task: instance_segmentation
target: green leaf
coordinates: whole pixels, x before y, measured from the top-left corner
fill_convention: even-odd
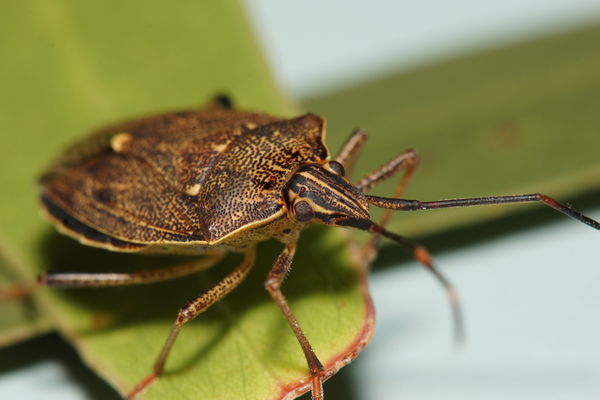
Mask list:
[[[406,148],[414,148],[421,154],[421,162],[403,197],[424,200],[436,200],[445,198],[540,192],[563,199],[600,189],[600,111],[600,51],[600,26],[593,26],[579,31],[475,54],[419,69],[389,76],[302,102],[306,109],[328,117],[328,143],[335,150],[352,129],[360,127],[368,131],[370,136],[356,169],[356,176],[366,173]],[[404,234],[421,236],[475,222],[498,217],[517,210],[519,206],[490,206],[425,212],[403,213],[392,220],[390,227]],[[377,193],[391,195],[395,182],[389,182],[378,188]]]
[[[136,257],[87,248],[59,235],[39,214],[36,205],[36,176],[69,142],[102,125],[125,118],[172,109],[196,108],[220,91],[230,93],[240,106],[290,116],[296,112],[274,85],[237,1],[210,2],[182,1],[172,5],[142,1],[83,2],[63,0],[51,2],[33,1],[5,3],[0,23],[3,89],[0,95],[2,137],[0,219],[1,267],[10,267],[13,279],[30,283],[39,270],[102,271],[149,267],[177,261],[171,258]],[[260,247],[260,257],[252,276],[234,293],[184,329],[167,364],[166,374],[146,392],[146,398],[277,399],[306,389],[307,367],[299,346],[276,305],[268,299],[262,283],[280,247],[269,242]],[[31,326],[47,327],[48,319],[74,344],[87,363],[123,393],[149,373],[179,308],[226,274],[238,260],[233,256],[227,262],[193,278],[144,287],[100,290],[40,290],[35,293],[36,318],[25,319],[21,301],[12,303],[16,309],[0,308],[4,341],[15,340],[15,328],[35,332]],[[283,289],[321,360],[333,371],[355,356],[372,334],[372,309],[355,263],[349,259],[345,242],[338,233],[316,229],[304,235],[294,270]]]

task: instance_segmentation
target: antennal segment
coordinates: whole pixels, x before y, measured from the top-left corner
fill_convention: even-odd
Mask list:
[[[473,206],[497,204],[537,202],[541,202],[572,218],[576,219],[593,228],[600,230],[600,223],[597,221],[583,214],[566,204],[561,203],[550,197],[539,193],[533,194],[500,196],[469,198],[464,198],[424,202],[416,200],[411,200],[388,198],[367,195],[366,198],[369,203],[382,208],[404,211],[426,210],[442,208],[447,208]]]

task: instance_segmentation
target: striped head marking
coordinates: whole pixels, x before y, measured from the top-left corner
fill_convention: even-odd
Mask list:
[[[331,161],[324,165],[314,164],[301,165],[291,177],[284,188],[283,194],[288,210],[288,214],[290,218],[299,222],[315,222],[323,224],[355,228],[388,238],[412,252],[417,260],[432,272],[438,281],[445,287],[452,307],[456,338],[462,341],[462,317],[457,295],[454,289],[444,276],[436,269],[427,250],[423,247],[401,236],[387,230],[382,226],[370,220],[368,208],[369,204],[379,207],[395,210],[412,210],[417,201],[365,195],[344,177],[344,168],[339,162]],[[367,252],[366,257],[372,256]]]
[[[369,219],[368,204],[365,195],[350,183],[343,175],[343,167],[334,160],[325,166],[314,164],[302,165],[289,180],[284,190],[284,195],[290,215],[294,219],[301,222],[307,222],[313,220],[328,225],[343,225],[342,220]]]

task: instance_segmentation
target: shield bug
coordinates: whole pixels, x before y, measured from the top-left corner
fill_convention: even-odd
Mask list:
[[[451,301],[457,337],[461,335],[461,319],[457,296],[451,285],[435,268],[426,248],[385,229],[392,210],[407,211],[504,203],[541,202],[596,229],[600,229],[598,222],[543,194],[534,194],[424,201],[402,199],[401,195],[419,161],[417,153],[412,150],[404,151],[355,183],[346,177],[366,139],[366,134],[360,130],[353,132],[336,157],[331,158],[323,140],[325,125],[324,118],[311,114],[284,120],[267,114],[235,110],[227,98],[222,97],[212,106],[202,110],[165,114],[106,127],[70,149],[40,178],[40,205],[47,218],[62,232],[86,244],[114,251],[145,253],[168,252],[203,255],[196,263],[131,273],[47,273],[39,276],[39,283],[51,287],[99,287],[150,283],[184,276],[215,265],[227,251],[243,253],[243,262],[211,289],[181,307],[151,373],[132,390],[128,397],[133,397],[161,375],[170,351],[182,327],[236,287],[248,274],[255,260],[255,244],[273,237],[285,245],[265,280],[265,287],[286,318],[305,355],[311,377],[313,399],[323,399],[322,380],[328,376],[291,310],[281,289],[282,283],[291,266],[300,232],[312,223],[355,228],[372,233],[372,238],[364,248],[365,257],[373,258],[379,237],[383,236],[409,250],[445,287]],[[393,198],[365,194],[383,181],[403,171]],[[378,224],[370,220],[369,205],[388,209]]]

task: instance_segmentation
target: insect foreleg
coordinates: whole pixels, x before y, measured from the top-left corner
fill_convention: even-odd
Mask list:
[[[41,274],[38,278],[38,283],[50,287],[68,288],[89,287],[106,287],[145,284],[174,279],[181,277],[203,270],[208,269],[222,259],[223,255],[218,254],[214,255],[206,256],[201,259],[191,262],[163,268],[152,269],[127,273],[69,273],[63,272],[47,273]]]
[[[347,175],[350,175],[354,166],[355,162],[359,155],[367,138],[367,134],[364,130],[357,129],[352,132],[346,141],[343,145],[335,159],[337,161],[343,165]]]
[[[132,398],[147,387],[163,372],[165,363],[176,339],[183,325],[196,317],[230,292],[242,282],[254,264],[256,252],[254,246],[244,254],[244,258],[241,264],[222,280],[209,290],[183,306],[179,311],[170,333],[154,365],[153,372],[137,384],[135,388],[127,395],[128,400]]]
[[[401,181],[396,190],[396,194],[398,191],[402,192],[420,160],[417,152],[413,149],[409,149],[399,154],[358,181],[355,186],[364,193],[368,192],[382,182],[403,170],[406,171]]]
[[[404,170],[405,172],[395,189],[393,197],[397,198],[401,197],[419,162],[419,157],[415,150],[408,149],[395,157],[391,160],[365,176],[356,185],[361,191],[366,192],[372,189],[380,183],[401,171]],[[379,235],[374,234],[362,249],[363,256],[367,262],[371,262],[375,258],[377,249],[380,239]],[[378,225],[385,227],[393,214],[392,210],[386,210],[378,222]]]
[[[303,351],[307,361],[312,380],[312,400],[323,400],[322,378],[324,374],[324,369],[321,363],[315,354],[309,342],[303,332],[296,318],[293,314],[281,290],[281,286],[284,279],[291,266],[292,260],[296,250],[296,242],[286,245],[286,247],[278,257],[269,273],[264,286],[277,304],[286,318],[298,341]]]
[[[436,268],[432,261],[429,251],[423,246],[397,234],[387,231],[382,227],[372,223],[368,228],[369,232],[383,236],[394,241],[405,248],[412,253],[416,260],[423,266],[430,271],[445,289],[451,307],[452,313],[455,341],[460,344],[464,342],[464,327],[461,307],[457,291],[447,278]]]

